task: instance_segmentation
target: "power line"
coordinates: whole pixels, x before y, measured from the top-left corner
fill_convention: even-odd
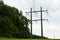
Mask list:
[[[47,20],[48,19],[43,19],[42,16],[43,18],[42,12],[47,12],[47,10],[42,10],[42,8],[41,6],[39,11],[32,11],[32,8],[30,8],[30,12],[26,12],[26,13],[30,13],[30,17],[31,29],[31,39],[32,37],[32,21],[41,21],[41,37],[43,37],[43,20]],[[32,15],[33,17],[32,13],[36,13],[37,12],[41,12],[41,13],[40,17],[41,15],[41,19],[36,20],[32,20]]]

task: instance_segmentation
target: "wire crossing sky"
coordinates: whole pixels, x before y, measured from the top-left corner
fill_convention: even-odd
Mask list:
[[[46,13],[43,12],[43,18],[48,18],[49,19],[49,22],[48,23],[44,21],[43,23],[45,24],[43,25],[44,26],[44,36],[49,37],[49,38],[54,38],[55,35],[55,38],[60,38],[60,0],[3,0],[5,4],[6,4],[13,7],[15,7],[18,8],[19,10],[22,10],[24,15],[24,16],[26,11],[29,11],[30,10],[30,8],[33,8],[33,10],[40,10],[40,8],[42,6],[43,10],[47,9],[49,14],[48,15]],[[33,34],[40,35],[40,22],[33,22]],[[39,19],[39,17],[37,18],[37,16],[39,16],[39,13],[35,15],[37,15],[36,17],[35,16],[33,17],[35,19]],[[49,16],[47,17],[47,16]],[[34,14],[33,14],[34,15]],[[35,17],[35,18],[34,17]]]

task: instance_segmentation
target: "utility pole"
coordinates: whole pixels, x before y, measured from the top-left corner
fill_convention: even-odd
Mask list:
[[[40,7],[41,17],[41,37],[43,37],[43,17],[42,12],[47,12],[47,10],[42,10],[42,7]],[[45,20],[47,20],[46,18]]]
[[[32,7],[30,10],[31,15],[30,13],[31,21],[31,39],[32,37]]]
[[[41,13],[41,35],[43,38],[43,26],[42,15],[42,7],[40,8],[41,10],[40,9]]]
[[[42,17],[42,15],[43,17],[42,12],[47,12],[47,10],[42,10],[42,7],[40,7],[40,11],[32,11],[32,8],[30,8],[30,12],[25,12],[27,13],[31,13],[30,16],[31,19],[29,20],[31,24],[31,39],[32,37],[32,21],[41,21],[41,37],[43,37],[43,20],[48,20],[47,19],[43,19]],[[32,19],[32,13],[37,13],[35,12],[40,12],[41,17],[40,15],[41,19],[33,20]]]

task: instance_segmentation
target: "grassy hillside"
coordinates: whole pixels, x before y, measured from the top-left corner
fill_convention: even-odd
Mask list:
[[[60,39],[22,39],[10,38],[0,38],[0,40],[60,40]]]

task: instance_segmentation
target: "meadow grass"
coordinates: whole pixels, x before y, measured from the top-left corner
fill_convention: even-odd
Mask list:
[[[0,40],[60,40],[60,39],[26,39],[14,38],[0,38]]]

